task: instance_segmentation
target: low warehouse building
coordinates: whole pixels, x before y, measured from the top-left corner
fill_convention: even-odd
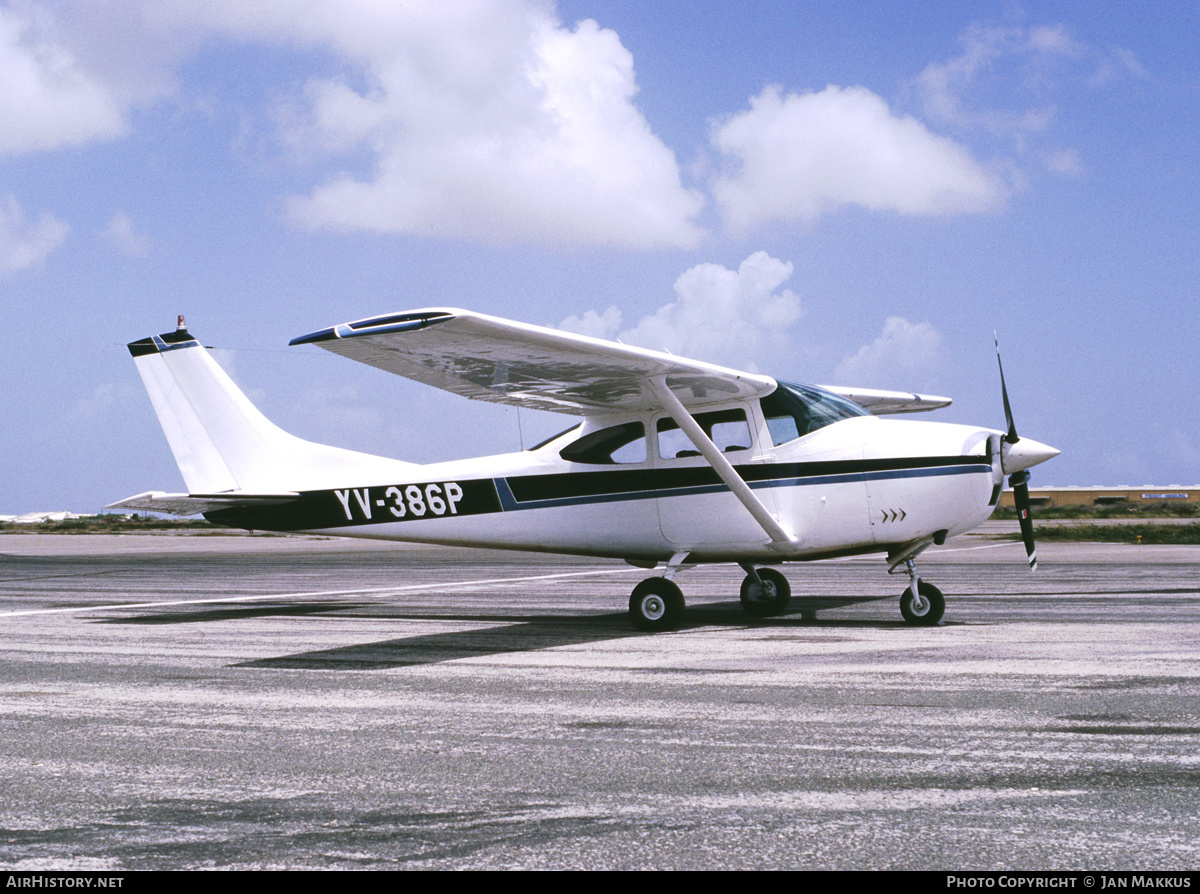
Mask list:
[[[1125,503],[1145,505],[1163,502],[1200,502],[1200,486],[1186,487],[1176,485],[1162,486],[1147,486],[1137,487],[1030,487],[1030,496],[1033,506],[1098,506]],[[999,506],[1011,508],[1015,505],[1012,490],[1005,490],[1001,496]]]

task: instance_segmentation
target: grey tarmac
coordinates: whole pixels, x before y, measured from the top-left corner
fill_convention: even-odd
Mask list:
[[[701,567],[677,577],[690,603],[684,628],[669,634],[638,634],[625,617],[629,591],[645,573],[617,562],[296,537],[232,536],[0,535],[0,866],[10,869],[303,868],[663,868],[1195,870],[1200,853],[1200,548],[1040,543],[1040,571],[1029,574],[1021,546],[965,536],[921,557],[920,572],[947,594],[946,621],[931,629],[903,625],[897,599],[907,582],[874,557],[785,566],[795,596],[789,616],[751,621],[736,600],[742,572],[734,566]]]

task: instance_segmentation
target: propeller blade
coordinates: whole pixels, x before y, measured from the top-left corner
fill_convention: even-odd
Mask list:
[[[1008,430],[1005,440],[1010,444],[1014,444],[1019,440],[1006,388],[998,341],[998,336],[994,331],[994,337],[996,346],[997,358],[1000,374],[1002,389],[1002,396]]]
[[[1060,452],[1056,449],[1034,441],[1027,441],[1019,447],[1015,446],[1021,439],[1017,433],[1005,382],[997,334],[994,330],[997,358],[1001,380],[1002,396],[1008,430],[1000,445],[1000,473],[1012,472],[1008,481],[1012,488],[1022,537],[1031,571],[1037,571],[1037,560],[1028,483],[1030,478],[1028,468],[1054,457]]]
[[[1027,471],[1023,470],[1010,477],[1009,482],[1013,489],[1015,505],[1017,510],[1021,533],[1025,547],[1031,571],[1036,571],[1037,565],[1036,545],[1034,539],[1028,483],[1030,475]]]

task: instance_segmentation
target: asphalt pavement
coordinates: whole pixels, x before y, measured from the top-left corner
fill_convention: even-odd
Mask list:
[[[0,535],[0,866],[10,869],[301,868],[675,868],[1185,870],[1200,862],[1200,548],[1043,543],[1038,573],[1029,574],[1021,546],[965,536],[921,557],[920,572],[947,594],[946,620],[932,629],[905,626],[897,606],[906,579],[889,575],[879,556],[784,567],[795,594],[790,615],[749,620],[736,599],[743,572],[733,566],[700,567],[676,577],[690,603],[684,628],[669,634],[638,634],[625,615],[629,592],[646,573],[617,562],[288,537]]]

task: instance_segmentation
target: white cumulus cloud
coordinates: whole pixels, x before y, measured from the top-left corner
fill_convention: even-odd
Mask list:
[[[100,233],[109,242],[122,254],[134,257],[146,257],[149,252],[149,240],[137,230],[132,220],[126,212],[117,210]]]
[[[1037,27],[1030,29],[976,22],[959,37],[962,53],[946,61],[928,65],[917,78],[916,85],[922,97],[927,116],[963,129],[980,129],[993,134],[1024,138],[1033,133],[1047,129],[1055,114],[1054,107],[1043,100],[1036,106],[1013,108],[1013,99],[1041,99],[1049,74],[1049,66],[1052,61],[1077,56],[1080,50],[1063,28]],[[1001,84],[1007,103],[1000,105],[992,98]]]
[[[20,154],[117,137],[125,131],[125,121],[121,108],[105,85],[83,69],[69,50],[40,33],[32,15],[22,15],[10,8],[0,7],[0,154]]]
[[[1121,47],[1097,48],[1075,39],[1064,25],[1019,25],[975,22],[958,37],[962,52],[946,61],[930,63],[913,82],[929,119],[975,135],[984,134],[1007,141],[1019,157],[1032,153],[1045,158],[1045,169],[1076,178],[1084,173],[1084,163],[1075,149],[1046,152],[1039,144],[1054,127],[1058,113],[1054,98],[1074,83],[1098,89],[1128,78],[1144,78],[1148,75],[1134,53]]]
[[[1069,148],[1048,152],[1044,162],[1046,169],[1050,172],[1077,179],[1083,177],[1087,171],[1078,151]]]
[[[941,335],[930,322],[912,323],[901,317],[891,317],[886,320],[881,336],[855,353],[844,358],[836,367],[837,384],[852,386],[892,389],[918,386],[926,380],[936,365],[940,355]]]
[[[47,213],[43,214],[35,220],[27,219],[15,197],[11,194],[0,200],[0,279],[14,272],[42,264],[49,255],[63,243],[69,231],[69,226],[63,221]]]
[[[270,116],[301,158],[322,164],[314,186],[285,202],[292,222],[302,227],[414,234],[501,244],[609,245],[629,248],[694,247],[704,233],[695,220],[705,202],[701,192],[684,186],[675,155],[653,132],[637,107],[633,58],[615,33],[587,20],[566,28],[545,0],[411,0],[401,3],[372,0],[172,0],[62,0],[50,7],[21,3],[22,15],[0,6],[0,152],[28,152],[118,136],[127,130],[130,109],[179,93],[182,66],[203,48],[236,46],[241,57],[283,49],[292,63],[291,80],[275,92]]]
[[[684,188],[674,154],[656,137],[632,101],[637,90],[632,58],[615,33],[587,20],[567,30],[538,6],[484,3],[458,9],[460,24],[431,17],[425,4],[413,5],[425,14],[394,22],[393,38],[356,57],[363,83],[355,87],[343,80],[316,80],[308,85],[309,115],[296,137],[340,151],[367,149],[374,160],[369,173],[344,170],[289,204],[292,219],[302,226],[420,234],[497,243],[536,242],[571,245],[609,244],[626,247],[695,246],[702,233],[694,221],[704,201],[697,192]]]
[[[557,328],[565,330],[573,333],[601,339],[611,339],[617,336],[621,326],[623,315],[619,308],[611,305],[607,310],[601,313],[591,309],[580,315],[572,315],[561,322]]]
[[[793,264],[773,258],[761,250],[749,256],[735,271],[714,263],[703,263],[686,270],[674,284],[676,300],[643,317],[633,327],[621,330],[622,314],[615,306],[600,314],[593,311],[563,321],[559,328],[596,337],[619,338],[621,342],[742,369],[753,369],[773,351],[782,350],[786,344],[786,329],[802,315],[801,301],[791,290],[782,288],[793,272]]]
[[[711,142],[726,158],[726,171],[713,179],[712,193],[729,228],[742,233],[772,221],[809,221],[846,204],[911,215],[977,213],[1000,207],[1007,196],[1006,186],[957,143],[933,133],[914,118],[895,115],[879,96],[862,87],[842,88],[831,86],[820,92],[785,95],[773,85],[751,100],[750,107],[715,126]]]

